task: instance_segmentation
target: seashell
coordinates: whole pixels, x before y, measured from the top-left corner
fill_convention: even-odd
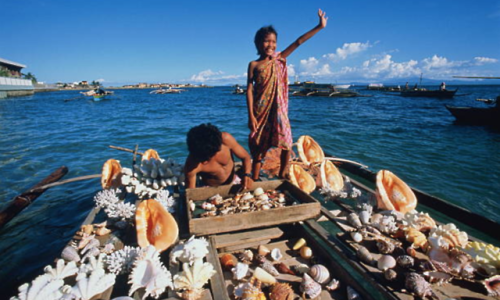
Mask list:
[[[252,194],[250,192],[246,192],[248,193],[245,193],[241,196],[240,201],[248,201],[254,198]]]
[[[87,277],[87,273],[78,273],[76,280],[76,285],[73,287],[71,292],[76,299],[90,299],[95,296],[102,293],[115,284],[116,274],[106,274],[104,269],[99,268],[92,271]]]
[[[406,289],[410,292],[414,294],[418,297],[423,299],[428,296],[431,297],[438,299],[438,298],[432,290],[430,284],[420,275],[417,273],[411,272],[406,275],[405,284]]]
[[[296,273],[289,268],[288,267],[286,264],[282,263],[278,263],[273,266],[278,270],[279,273],[285,274],[296,275]]]
[[[270,255],[271,257],[274,261],[278,261],[283,258],[283,256],[280,249],[279,248],[275,248],[271,251]]]
[[[370,224],[371,213],[370,212],[366,210],[363,210],[358,213],[358,216],[362,224],[365,225]]]
[[[179,261],[182,262],[188,262],[191,264],[197,259],[202,259],[209,253],[208,248],[209,244],[205,238],[197,238],[193,235],[190,239],[185,242],[181,242],[172,249],[170,256],[170,261],[175,264]]]
[[[405,268],[410,268],[414,266],[415,262],[414,258],[408,255],[401,255],[396,258],[396,261],[399,266]]]
[[[395,249],[395,244],[388,240],[384,239],[378,239],[376,245],[380,253],[385,254],[391,254]]]
[[[98,236],[103,236],[108,234],[111,233],[111,230],[105,227],[100,227],[95,230],[95,234]]]
[[[203,202],[201,206],[203,208],[201,209],[207,210],[211,210],[215,209],[215,205],[211,204],[213,203],[207,202]]]
[[[267,247],[263,245],[259,245],[258,250],[258,254],[264,256],[265,256],[271,252]]]
[[[72,276],[78,273],[78,269],[76,266],[76,262],[72,261],[67,264],[65,262],[63,259],[58,259],[56,263],[56,268],[51,268],[53,267],[49,265],[44,268],[45,275],[46,274],[52,276],[52,280],[54,280],[63,279],[67,277]]]
[[[243,289],[241,299],[244,300],[264,300],[266,299],[264,294],[261,289],[261,282],[255,278],[252,278],[249,283],[249,284],[243,286]]]
[[[347,220],[350,225],[356,228],[358,228],[362,227],[362,224],[357,214],[355,213],[351,213],[347,216]]]
[[[186,300],[192,300],[199,299],[201,296],[202,288],[208,281],[216,272],[212,264],[205,262],[201,259],[196,259],[191,266],[189,263],[183,263],[183,272],[174,276],[173,280],[173,284],[176,290],[182,290],[181,297]]]
[[[191,212],[194,212],[196,208],[196,203],[195,205],[194,201],[190,200],[189,203],[189,208]]]
[[[313,299],[317,297],[321,294],[322,289],[320,284],[316,282],[306,273],[304,273],[302,281],[300,287],[301,292],[307,294],[309,298]]]
[[[267,272],[263,269],[259,267],[256,267],[255,272],[254,270],[253,277],[254,277],[263,283],[270,284],[272,284],[271,285],[276,283],[276,278]]]
[[[294,293],[290,285],[286,283],[281,283],[279,282],[277,283],[271,287],[269,295],[269,299],[272,300],[293,300],[294,298]]]
[[[368,249],[363,246],[360,246],[357,251],[356,253],[358,258],[363,262],[369,265],[373,265],[373,258],[372,254],[368,251]]]
[[[121,174],[122,168],[118,160],[112,159],[108,159],[104,164],[102,168],[101,177],[101,184],[103,189],[118,188],[121,184]]]
[[[77,249],[71,246],[66,246],[63,250],[61,256],[61,258],[65,260],[65,261],[72,262],[70,261],[78,262],[80,261],[80,257],[78,253]]]
[[[406,232],[406,240],[409,242],[414,243],[411,245],[415,248],[420,248],[424,250],[425,251],[426,250],[428,246],[428,242],[426,236],[421,232],[413,228],[409,228]]]
[[[326,286],[325,284],[325,288],[329,291],[333,291],[337,289],[339,287],[340,283],[337,279],[333,278],[335,279],[332,279]]]
[[[306,240],[304,238],[300,238],[294,245],[292,249],[294,250],[298,250],[302,247],[306,245]]]
[[[397,276],[397,272],[393,269],[386,269],[384,272],[384,276],[386,280],[391,281],[392,281],[396,280]]]
[[[316,189],[316,184],[312,176],[299,165],[297,164],[291,164],[290,169],[289,167],[288,173],[290,180],[293,184],[297,186],[305,192],[309,194]]]
[[[394,234],[398,231],[398,227],[395,219],[394,216],[389,215],[384,215],[378,219],[377,222],[372,221],[372,225],[378,229],[382,232],[388,234]]]
[[[305,246],[300,249],[300,256],[305,259],[307,259],[311,258],[313,253],[311,248],[307,246]]]
[[[316,180],[317,187],[327,187],[332,190],[337,192],[341,191],[344,187],[344,181],[342,175],[336,166],[329,160],[323,160],[320,166],[320,170],[319,175]]]
[[[431,271],[426,271],[422,273],[422,274],[427,281],[432,284],[442,285],[443,284],[449,282],[453,279],[453,276],[449,274],[443,272]]]
[[[466,246],[468,242],[468,237],[467,233],[458,229],[453,223],[448,223],[450,224],[442,225],[438,226],[432,229],[429,234],[429,237],[433,237],[442,236],[449,246],[449,248],[458,247],[462,247],[462,248]]]
[[[431,230],[431,229],[436,227],[436,224],[434,220],[426,213],[421,213],[415,211],[411,212],[406,212],[402,220],[403,226],[406,228],[414,228],[420,231],[425,232]]]
[[[235,267],[231,269],[231,271],[233,274],[233,279],[238,281],[243,279],[243,278],[247,276],[249,269],[249,265],[247,264],[238,262]]]
[[[254,255],[252,251],[248,249],[246,250],[244,250],[239,256],[239,258],[242,262],[247,263],[251,263],[254,257]]]
[[[279,272],[272,264],[270,261],[266,260],[261,264],[261,268],[265,270],[267,272],[273,276],[279,276],[280,273]]]
[[[361,233],[354,231],[352,232],[350,232],[351,238],[352,238],[354,242],[359,243],[362,241],[363,241],[363,237]]]
[[[178,240],[179,229],[176,221],[171,214],[167,212],[165,208],[157,201],[153,199],[149,199],[141,202],[138,206],[136,212],[136,219],[137,241],[142,248],[146,247],[151,244],[161,252],[172,246]]]
[[[496,275],[494,276],[489,278],[485,280],[484,280],[483,284],[487,291],[489,296],[498,297],[500,296],[500,275]]]
[[[377,263],[377,268],[380,270],[385,271],[385,270],[394,268],[396,265],[396,261],[392,256],[388,255],[382,255],[379,259]]]
[[[326,282],[330,280],[330,273],[326,267],[320,264],[316,264],[311,267],[309,272],[308,273],[311,277],[313,279],[317,282],[321,284],[325,284]]]
[[[94,225],[90,224],[86,224],[88,225],[82,225],[79,232],[83,233],[80,235],[87,234],[89,235],[93,233],[94,229]]]
[[[300,160],[308,166],[311,164],[323,162],[325,158],[324,153],[322,149],[319,145],[311,136],[303,135],[298,139],[297,143],[297,147],[298,153]]]
[[[466,246],[461,249],[470,255],[478,263],[483,264],[488,264],[500,269],[500,248],[495,246],[491,244],[487,244],[483,242],[471,241]]]
[[[382,210],[395,210],[404,213],[414,210],[417,204],[417,198],[409,186],[394,174],[387,170],[381,170],[377,173],[376,182],[376,187],[377,207]]]
[[[259,187],[258,188],[254,190],[253,196],[256,197],[260,196],[264,194],[264,192],[263,188]]]
[[[300,264],[298,265],[292,266],[293,271],[298,274],[302,274],[307,273],[309,272],[310,268],[308,265],[304,264]]]
[[[355,289],[350,286],[347,286],[347,299],[350,300],[360,300],[362,299],[360,295]]]
[[[414,257],[416,257],[417,251],[416,253],[416,249],[412,246],[410,246],[406,248],[406,252],[409,256]]]
[[[229,271],[237,265],[238,261],[236,257],[233,254],[229,253],[225,253],[220,257],[221,267],[227,271]]]
[[[160,159],[159,155],[157,151],[153,149],[149,149],[145,151],[142,156],[142,161],[149,160],[147,161],[151,161],[152,158],[158,160]]]

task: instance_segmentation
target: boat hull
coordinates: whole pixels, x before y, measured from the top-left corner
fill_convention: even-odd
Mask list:
[[[460,123],[474,125],[487,125],[495,127],[500,129],[500,107],[486,108],[464,107],[457,107],[445,105],[450,112],[456,119],[457,123]]]
[[[106,95],[93,95],[93,101],[98,102],[100,101],[105,100]]]

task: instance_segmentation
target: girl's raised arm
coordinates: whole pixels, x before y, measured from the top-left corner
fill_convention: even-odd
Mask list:
[[[327,23],[328,17],[326,17],[326,12],[325,12],[320,9],[318,11],[319,20],[319,24],[309,31],[300,37],[283,51],[281,53],[281,57],[285,58],[288,56],[296,49],[302,44],[313,36],[322,29],[326,27]]]

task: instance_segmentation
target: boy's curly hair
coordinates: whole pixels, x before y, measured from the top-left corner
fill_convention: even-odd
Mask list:
[[[189,152],[196,161],[201,162],[207,161],[215,155],[221,149],[222,141],[222,132],[215,126],[209,123],[205,124],[202,124],[191,128],[187,135],[187,143]]]
[[[266,26],[259,29],[256,34],[254,39],[254,43],[257,49],[257,54],[260,55],[261,55],[261,53],[259,49],[259,45],[261,45],[266,37],[267,35],[272,33],[275,34],[277,40],[278,36],[278,35],[276,31],[272,25],[268,25],[270,26]]]

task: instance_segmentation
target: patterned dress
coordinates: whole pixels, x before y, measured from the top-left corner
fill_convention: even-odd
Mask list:
[[[286,59],[280,57],[280,53],[275,53],[271,59],[260,65],[254,70],[254,96],[253,109],[257,122],[257,132],[250,132],[249,141],[249,146],[253,157],[260,155],[264,156],[267,151],[272,147],[277,147],[286,150],[290,150],[292,145],[292,137],[290,123],[288,117],[288,81]]]

